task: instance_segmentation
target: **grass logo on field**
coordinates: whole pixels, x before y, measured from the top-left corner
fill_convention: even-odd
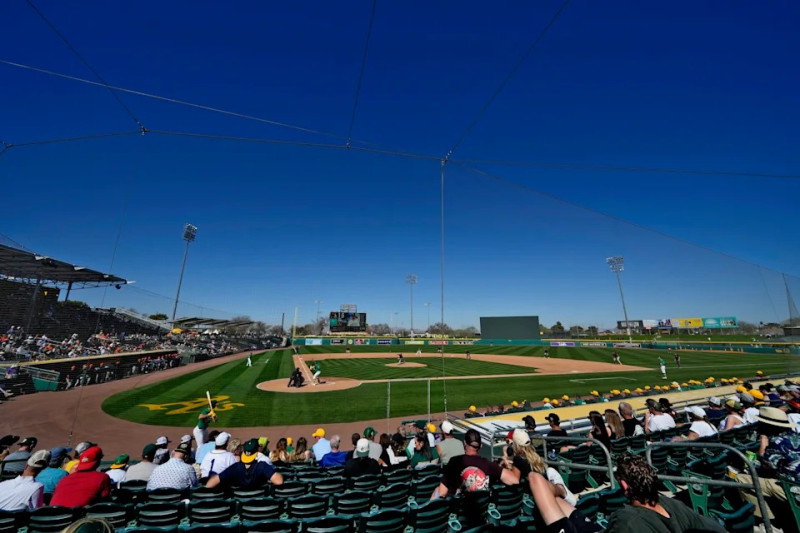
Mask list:
[[[138,406],[147,408],[151,411],[166,411],[165,415],[177,415],[197,412],[208,406],[208,401],[206,397],[200,397],[193,400],[160,404],[139,404]],[[215,408],[215,412],[229,411],[239,407],[244,407],[246,404],[231,402],[229,400],[230,396],[224,395],[219,395],[212,398],[218,402]]]

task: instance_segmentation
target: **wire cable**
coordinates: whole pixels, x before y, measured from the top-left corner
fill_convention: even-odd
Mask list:
[[[543,29],[539,33],[523,55],[517,62],[477,114],[467,126],[444,158],[449,159],[473,128],[483,116],[497,97],[538,45],[566,8],[571,0],[564,0],[564,1]]]
[[[358,106],[360,93],[367,59],[376,10],[377,0],[373,0],[371,10],[365,42],[356,89],[351,115],[346,142],[347,147],[350,148],[352,134]]]
[[[691,169],[621,166],[590,164],[556,163],[516,161],[463,159],[451,159],[452,162],[465,165],[486,165],[531,167],[578,170],[611,171],[642,173],[666,173],[713,176],[745,177],[752,178],[767,178],[800,179],[800,174],[785,174],[754,172],[743,172],[706,169]]]
[[[444,335],[445,314],[444,310],[445,296],[444,298],[445,276],[444,256],[445,250],[445,191],[445,171],[446,161],[442,158],[440,170],[440,242],[441,246],[440,253],[440,266],[441,278],[440,282],[441,314],[441,318],[440,327],[442,335]],[[444,352],[444,348],[442,348],[442,366],[443,400],[445,415],[447,415],[447,399]]]
[[[679,237],[651,227],[640,224],[613,214],[566,199],[507,178],[465,165],[460,164],[451,160],[450,163],[492,180],[506,184],[550,199],[609,219],[642,230],[647,231],[674,241],[726,257],[752,266],[759,267],[778,274],[784,274],[784,272],[755,263],[751,261],[720,250]]]
[[[70,137],[40,140],[17,143],[5,143],[5,149],[8,150],[12,148],[31,146],[52,144],[72,142],[97,139],[104,138],[134,135],[140,135],[147,132],[148,130],[143,131],[139,130],[132,130],[130,131],[116,132]]]
[[[71,51],[101,83],[111,94],[119,104],[130,116],[136,123],[143,132],[145,127],[129,107],[123,102],[119,96],[99,73],[82,55],[31,0],[25,1],[62,41]]]

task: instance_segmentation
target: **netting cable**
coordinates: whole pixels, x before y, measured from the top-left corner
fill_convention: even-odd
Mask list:
[[[355,121],[366,64],[374,21],[376,10],[377,0],[373,0],[371,10],[366,37],[361,61],[360,70],[357,82],[353,105],[350,120],[346,142],[346,146],[349,148],[351,144],[351,139]]]

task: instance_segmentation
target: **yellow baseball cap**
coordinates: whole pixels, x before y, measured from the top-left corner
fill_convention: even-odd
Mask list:
[[[472,405],[470,406],[469,407],[469,411],[474,413],[476,410],[476,406]]]
[[[269,443],[269,441],[268,437],[259,437],[257,443],[258,441],[258,445],[264,447]]]
[[[318,428],[312,433],[312,437],[324,437],[325,435],[325,430],[322,428]]]
[[[519,405],[517,401],[512,401],[511,404],[513,407],[518,407],[518,405]]]
[[[568,401],[569,400],[569,396],[565,394],[565,395],[562,396],[562,400]]]

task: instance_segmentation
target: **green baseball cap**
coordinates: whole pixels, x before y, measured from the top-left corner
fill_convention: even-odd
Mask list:
[[[367,426],[369,427],[366,427],[363,433],[366,438],[370,438],[374,437],[377,433],[377,431],[371,426]]]

